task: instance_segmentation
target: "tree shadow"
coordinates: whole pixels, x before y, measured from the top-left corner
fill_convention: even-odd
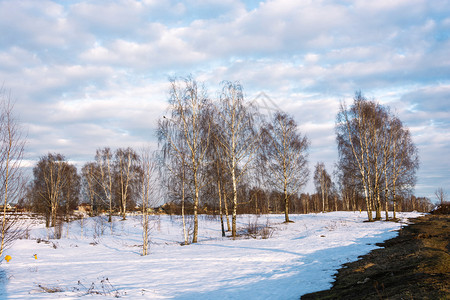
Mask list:
[[[6,287],[8,279],[6,270],[0,269],[0,298],[3,299],[7,299],[7,291]]]
[[[288,264],[278,266],[269,272],[258,274],[256,269],[253,274],[245,274],[239,275],[233,278],[228,278],[221,281],[221,286],[216,289],[207,291],[192,292],[181,292],[174,295],[174,299],[244,299],[248,300],[253,299],[298,299],[304,294],[329,288],[334,280],[334,276],[339,268],[344,264],[358,259],[358,257],[369,253],[374,247],[375,243],[380,242],[387,239],[386,233],[381,233],[373,236],[360,238],[352,244],[344,246],[339,246],[316,251],[308,254],[303,254],[291,251],[267,248],[232,246],[216,244],[209,245],[224,248],[246,249],[275,252],[280,255],[287,254],[299,257]]]

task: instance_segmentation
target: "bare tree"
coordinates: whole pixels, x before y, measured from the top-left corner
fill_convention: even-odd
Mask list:
[[[307,137],[298,133],[298,126],[292,117],[285,113],[280,112],[276,112],[273,117],[270,123],[266,124],[263,131],[265,150],[265,156],[269,167],[274,188],[283,192],[285,219],[285,223],[293,222],[289,220],[289,200],[292,195],[296,195],[299,191],[306,183],[308,178],[309,172],[307,165],[307,151],[309,144]]]
[[[97,179],[100,177],[100,171],[97,164],[94,162],[87,162],[82,168],[81,174],[82,178],[82,189],[84,196],[88,199],[91,206],[91,209],[89,213],[91,217],[92,216],[96,215],[101,201],[100,195],[102,194],[102,188]]]
[[[95,179],[100,183],[103,191],[103,195],[102,200],[109,205],[109,211],[108,222],[112,222],[113,203],[112,196],[113,171],[112,160],[113,158],[111,150],[109,147],[104,147],[106,148],[96,150],[96,157],[95,155],[96,162],[99,168],[99,177]]]
[[[1,233],[0,256],[1,258],[6,248],[7,249],[15,239],[20,238],[23,232],[18,227],[21,219],[7,214],[7,208],[10,203],[19,201],[21,193],[24,189],[24,178],[22,172],[21,164],[23,157],[26,139],[23,133],[18,119],[14,116],[13,111],[14,107],[10,100],[10,95],[5,93],[4,89],[0,87],[0,141],[1,145],[0,152],[0,186],[3,197],[2,222]]]
[[[394,175],[390,168],[395,161],[394,151],[395,149],[395,140],[399,125],[401,128],[401,121],[396,118],[390,118],[385,124],[385,134],[384,139],[382,143],[383,155],[383,163],[384,177],[385,189],[384,193],[385,199],[385,218],[387,222],[389,219],[388,210],[389,212],[389,196],[392,176]]]
[[[205,166],[206,158],[206,152],[208,148],[210,139],[210,120],[208,119],[210,115],[207,111],[210,107],[210,102],[206,94],[206,90],[198,85],[198,83],[193,79],[189,77],[181,81],[174,79],[171,80],[170,96],[168,109],[171,114],[170,119],[165,117],[159,122],[159,135],[160,141],[164,143],[163,147],[168,155],[174,155],[178,156],[179,160],[186,169],[182,168],[183,176],[188,172],[190,184],[191,194],[193,198],[194,214],[194,229],[192,243],[196,243],[198,236],[198,211],[200,192],[206,185],[205,179],[202,175],[202,170]]]
[[[383,109],[380,105],[373,101],[369,101],[359,92],[355,94],[353,105],[348,110],[344,104],[341,104],[338,115],[336,128],[339,154],[342,159],[350,160],[355,162],[353,165],[357,167],[357,171],[359,172],[366,200],[366,207],[369,221],[373,221],[372,212],[374,208],[377,212],[376,219],[381,218],[381,205],[376,206],[376,194],[379,182],[380,172],[377,161],[380,149],[379,143],[378,127],[380,124],[379,112]]]
[[[80,189],[80,180],[75,166],[67,161],[64,155],[56,153],[54,154],[50,153],[45,156],[42,156],[36,165],[33,169],[33,174],[34,178],[30,186],[30,190],[27,196],[33,201],[33,209],[37,212],[43,212],[46,217],[46,227],[53,226],[55,229],[55,237],[60,238],[61,234],[58,219],[58,213],[65,213],[67,217],[78,205]]]
[[[189,239],[186,225],[185,206],[188,192],[186,192],[187,180],[187,171],[188,171],[186,163],[188,152],[186,144],[183,139],[184,135],[179,131],[174,129],[173,122],[167,121],[160,121],[158,131],[160,142],[165,140],[167,135],[170,139],[171,143],[163,142],[162,149],[159,154],[160,158],[159,161],[161,173],[163,177],[162,180],[167,187],[167,195],[171,201],[174,200],[181,202],[181,210],[184,244],[189,245]]]
[[[238,185],[243,176],[246,172],[255,155],[258,145],[260,134],[259,130],[254,127],[254,119],[256,115],[256,109],[245,102],[241,84],[237,82],[224,82],[221,95],[216,107],[216,123],[218,127],[216,138],[222,149],[224,156],[224,165],[228,172],[231,178],[233,193],[232,232],[232,236],[236,238],[236,223],[238,200]]]
[[[222,236],[225,236],[225,229],[223,216],[225,212],[227,224],[227,231],[231,231],[231,228],[229,220],[227,200],[227,184],[229,183],[226,179],[223,157],[222,149],[218,143],[216,138],[213,138],[211,144],[209,155],[209,159],[212,163],[210,164],[209,173],[212,182],[216,184],[215,186],[217,194],[217,198],[219,199],[219,214],[221,226]],[[218,136],[214,131],[218,129],[216,126],[213,126],[213,136]]]
[[[316,187],[317,192],[321,195],[322,201],[322,212],[328,211],[329,209],[329,197],[332,185],[331,177],[330,176],[326,170],[323,162],[318,162],[316,165],[314,175],[314,183]]]
[[[64,212],[66,220],[64,221],[69,222],[71,216],[73,211],[77,208],[80,201],[81,179],[77,172],[77,169],[75,165],[67,163],[64,174],[65,182],[65,187],[61,190],[62,194],[61,196],[63,200],[64,208]]]
[[[208,153],[209,167],[207,170],[210,182],[214,182],[217,195],[217,197],[212,197],[219,200],[219,213],[222,231],[222,236],[225,236],[225,229],[223,216],[225,213],[225,217],[227,225],[227,232],[231,231],[231,227],[229,218],[228,201],[228,197],[230,193],[230,177],[226,167],[224,159],[225,155],[218,139],[221,128],[215,122],[217,117],[213,116],[211,118],[213,121],[211,128],[211,136],[212,136]]]
[[[344,174],[355,173],[359,175],[356,181],[364,192],[367,212],[369,221],[372,221],[372,210],[376,210],[376,219],[381,219],[381,207],[382,185],[384,181],[384,188],[386,219],[388,219],[388,198],[391,193],[394,204],[394,217],[395,219],[396,189],[403,191],[411,190],[415,183],[415,174],[418,167],[418,160],[417,149],[412,141],[408,130],[404,128],[399,119],[391,114],[389,108],[381,106],[378,102],[366,100],[359,91],[355,96],[353,104],[348,110],[342,103],[338,114],[336,128],[338,147],[340,158],[339,166],[344,169]]]
[[[133,149],[129,148],[124,149],[120,148],[115,151],[114,173],[118,178],[116,184],[120,188],[119,199],[120,211],[122,215],[122,219],[125,220],[126,218],[127,206],[133,187],[137,188],[136,187],[139,181],[141,171],[140,167],[139,156]]]
[[[64,176],[65,170],[67,166],[66,160],[64,156],[60,154],[53,154],[49,153],[48,155],[42,157],[35,168],[35,179],[43,183],[43,189],[39,189],[39,193],[42,199],[47,202],[51,212],[51,227],[56,226],[57,216],[57,210],[59,207],[62,197],[62,191],[67,182]]]
[[[149,148],[143,148],[141,151],[141,168],[142,172],[141,181],[141,188],[142,210],[143,218],[142,216],[143,236],[143,256],[148,255],[149,241],[149,211],[155,196],[156,188],[156,176],[157,166],[155,157]]]
[[[435,195],[441,205],[442,205],[446,202],[447,196],[447,194],[441,186],[440,188],[439,188],[435,191]]]
[[[416,172],[419,167],[419,157],[417,148],[413,142],[411,136],[410,131],[404,127],[400,120],[397,118],[392,121],[396,124],[390,127],[393,132],[393,139],[390,152],[390,164],[387,166],[388,170],[387,180],[389,181],[389,190],[387,194],[391,195],[393,204],[393,218],[396,219],[396,209],[397,201],[396,196],[399,192],[404,193],[411,193],[416,183]]]

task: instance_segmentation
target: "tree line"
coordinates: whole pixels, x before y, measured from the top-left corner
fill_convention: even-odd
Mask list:
[[[353,105],[348,108],[342,103],[337,116],[336,130],[339,156],[339,168],[342,178],[343,189],[351,193],[354,186],[364,193],[365,203],[369,221],[372,221],[372,211],[376,212],[376,219],[381,219],[381,212],[384,206],[386,220],[388,220],[389,201],[393,203],[394,219],[396,210],[396,197],[397,193],[411,192],[415,186],[416,178],[416,172],[419,166],[419,160],[418,151],[412,140],[410,132],[403,124],[399,118],[386,107],[373,100],[368,100],[360,92],[355,95]]]
[[[120,214],[124,220],[128,211],[138,209],[146,216],[153,203],[164,203],[161,208],[168,213],[178,213],[182,215],[184,243],[196,243],[198,236],[198,213],[219,214],[223,236],[230,230],[232,238],[237,235],[236,216],[240,213],[284,213],[285,222],[290,222],[289,214],[343,210],[366,210],[370,222],[374,210],[376,219],[381,219],[381,212],[390,210],[429,209],[430,200],[411,196],[419,164],[418,153],[409,131],[395,114],[375,100],[369,100],[357,92],[350,107],[342,103],[338,112],[335,126],[339,157],[331,176],[322,162],[317,162],[312,175],[316,192],[308,195],[303,190],[311,174],[308,165],[308,151],[310,142],[307,136],[301,132],[292,115],[279,111],[270,116],[263,115],[257,106],[246,98],[240,82],[224,81],[216,99],[211,98],[205,86],[191,77],[171,79],[166,114],[157,121],[158,150],[124,148],[114,149],[107,147],[97,149],[92,161],[85,163],[80,171],[61,154],[50,153],[41,157],[33,169],[33,178],[28,184],[22,202],[36,212],[45,216],[47,226],[55,226],[58,221],[70,215],[80,202],[90,203],[92,215],[107,213],[110,223],[113,214]]]

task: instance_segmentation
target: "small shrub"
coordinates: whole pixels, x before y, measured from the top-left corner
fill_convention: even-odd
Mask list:
[[[271,225],[268,218],[266,219],[266,223],[264,224],[260,224],[259,221],[259,215],[256,215],[253,219],[249,217],[247,226],[242,230],[242,235],[249,237],[256,238],[267,239],[273,236],[274,230],[275,229],[269,225]]]
[[[58,287],[47,287],[39,284],[38,287],[42,290],[47,293],[54,293],[63,292],[64,290]]]
[[[42,242],[49,245],[50,243],[54,249],[57,249],[59,245],[58,244],[58,243],[53,242],[39,238],[35,241],[38,243],[41,243]]]
[[[82,293],[81,297],[82,296],[89,295],[96,295],[111,296],[116,298],[120,298],[122,295],[111,283],[107,277],[103,277],[101,280],[99,277],[100,281],[100,283],[98,287],[95,283],[96,282],[92,282],[89,287],[84,286],[81,281],[78,281],[77,287],[73,288],[74,291],[78,291]]]
[[[272,237],[274,232],[274,228],[270,226],[270,223],[268,218],[267,217],[266,224],[263,228],[262,227],[260,234],[261,232],[261,238],[263,239],[267,239]]]

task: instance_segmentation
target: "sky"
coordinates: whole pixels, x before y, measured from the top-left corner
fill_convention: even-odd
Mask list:
[[[28,135],[26,162],[31,165],[48,152],[60,152],[79,166],[94,159],[95,150],[104,146],[138,148],[149,144],[156,148],[155,127],[167,108],[169,77],[191,75],[206,85],[211,98],[217,97],[222,80],[238,81],[243,85],[246,98],[264,106],[262,100],[291,114],[299,125],[300,131],[310,139],[309,164],[311,172],[318,161],[324,161],[330,174],[338,158],[334,128],[339,102],[351,103],[355,91],[360,91],[367,97],[390,107],[410,130],[419,152],[421,162],[415,194],[429,197],[435,202],[434,191],[441,186],[450,193],[450,1],[390,0],[368,1],[359,0],[313,1],[284,0],[264,1],[213,0],[171,1],[146,0],[88,1],[6,1],[0,0],[0,83],[15,102],[15,111]],[[305,190],[312,193],[313,186],[311,179]]]

